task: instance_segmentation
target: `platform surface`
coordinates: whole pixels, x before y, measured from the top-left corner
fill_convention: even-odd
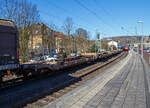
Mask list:
[[[44,108],[150,108],[150,89],[149,91],[150,85],[150,70],[148,66],[142,58],[134,52],[131,51],[127,57],[111,67],[102,73],[96,76],[96,77],[89,80],[84,84],[74,89],[56,100],[43,107]]]

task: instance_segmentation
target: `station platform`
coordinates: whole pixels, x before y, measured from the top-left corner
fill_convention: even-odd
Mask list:
[[[87,82],[80,86],[74,89],[61,97],[45,106],[42,108],[150,108],[150,89],[149,91],[150,83],[150,70],[148,66],[142,58],[134,52],[131,51],[126,58],[120,61],[114,65],[110,68],[96,76],[96,77],[89,80]]]

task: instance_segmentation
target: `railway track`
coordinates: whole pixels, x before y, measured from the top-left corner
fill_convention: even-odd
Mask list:
[[[71,68],[60,70],[61,71],[49,72],[46,73],[45,71],[46,74],[42,74],[34,75],[31,74],[27,77],[26,78],[22,76],[23,75],[16,77],[18,76],[13,75],[4,77],[3,80],[3,82],[1,82],[0,89],[1,90],[5,90],[10,88],[16,86],[26,83],[28,83],[30,81],[38,80],[42,78],[46,77],[50,75],[57,74],[58,72],[58,74],[62,72],[63,73],[66,71],[72,70],[74,67],[69,67]],[[99,60],[96,62],[97,61],[89,63],[85,64],[82,64],[86,66],[85,67],[95,64],[97,64],[97,62],[99,62],[98,63],[102,61],[100,60]],[[103,58],[102,60],[106,60],[107,62],[107,59],[109,60],[111,58],[108,58]],[[80,64],[78,67],[80,70],[80,66],[82,70],[82,66]],[[21,72],[19,73],[24,73],[22,72]]]
[[[24,108],[27,108],[31,107],[31,108],[35,106],[39,106],[40,107],[52,101],[61,96],[67,92],[78,86],[82,84],[91,78],[95,76],[104,70],[111,65],[113,65],[110,63],[114,63],[125,57],[128,54],[122,54],[118,56],[111,59],[106,62],[102,63],[98,63],[94,65],[90,66],[87,68],[81,71],[82,70],[75,72],[77,73],[69,74],[74,77],[76,78],[73,78],[68,81],[66,81],[57,87],[44,93],[39,95],[40,96],[36,96],[25,102],[23,102],[19,104],[14,106],[15,107],[20,107],[24,106],[26,107]],[[34,102],[31,104],[26,104],[28,103],[30,102]],[[40,99],[40,100],[36,101],[34,101],[38,99]],[[102,69],[100,72],[99,69]],[[41,97],[43,97],[46,96],[46,97],[44,98]],[[47,96],[45,95],[49,95],[50,96]],[[28,105],[26,106],[24,105]]]
[[[44,92],[38,94],[38,95],[30,97],[30,98],[24,100],[14,104],[9,105],[14,108],[24,107],[28,108],[32,108],[36,106],[40,107],[52,101],[61,96],[67,92],[80,85],[87,81],[89,79],[95,76],[112,65],[116,62],[123,58],[127,55],[127,53],[123,53],[119,55],[110,59],[107,61],[98,63],[90,66],[84,69],[78,71],[74,73],[69,73],[69,77],[65,79],[61,79],[65,81],[62,83],[59,82],[58,85],[50,88]],[[56,77],[56,80],[58,83],[57,79]],[[7,102],[7,100],[4,101]],[[2,103],[1,101],[0,104]]]

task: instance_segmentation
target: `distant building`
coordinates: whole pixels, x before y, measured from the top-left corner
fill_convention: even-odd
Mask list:
[[[47,53],[45,54],[49,53],[48,50],[49,49],[47,44],[45,44],[49,41],[50,37],[51,35],[52,37],[53,30],[47,27],[46,25],[42,24],[34,24],[32,25],[28,28],[30,32],[28,32],[29,34],[28,49],[29,54],[34,55],[41,55]]]
[[[63,40],[64,38],[64,34],[60,32],[54,32],[55,41],[56,49],[55,48],[56,53],[64,52],[64,47],[63,42],[64,44]]]
[[[29,54],[34,55],[54,55],[56,53],[60,53],[58,52],[63,51],[62,42],[63,37],[64,39],[64,34],[59,32],[57,32],[51,29],[45,25],[43,24],[34,24],[29,27],[30,31],[29,33],[30,37],[29,35],[28,50]]]
[[[118,43],[115,41],[112,40],[108,42],[108,47],[112,49],[113,50],[114,50],[114,46],[116,50],[118,47]]]
[[[138,43],[135,43],[134,46],[136,49],[138,47]]]

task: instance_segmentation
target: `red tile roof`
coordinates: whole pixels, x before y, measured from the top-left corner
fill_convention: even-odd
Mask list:
[[[62,38],[64,37],[64,34],[60,32],[54,32],[54,36]]]

